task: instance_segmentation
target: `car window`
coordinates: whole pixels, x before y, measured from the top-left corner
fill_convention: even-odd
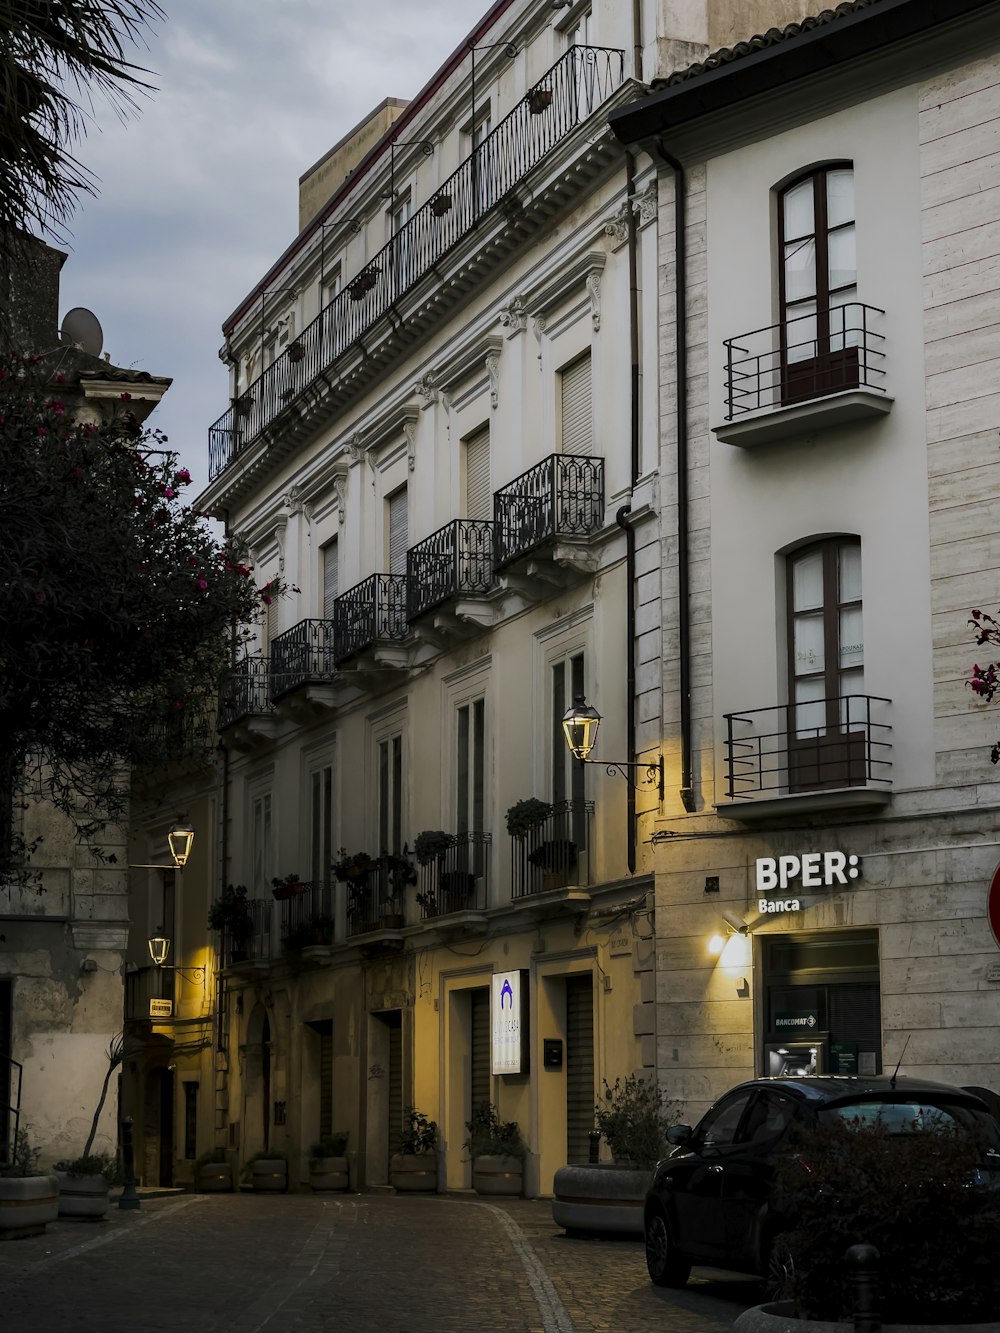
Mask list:
[[[921,1102],[913,1100],[891,1100],[871,1099],[825,1108],[819,1112],[819,1121],[841,1120],[851,1125],[863,1126],[878,1125],[892,1134],[903,1135],[946,1129],[976,1130],[991,1143],[995,1143],[997,1138],[996,1128],[988,1115],[973,1108],[956,1104]]]
[[[741,1136],[742,1141],[750,1143],[760,1143],[777,1140],[781,1136],[796,1117],[797,1106],[790,1098],[767,1090],[760,1093],[750,1111]]]
[[[715,1147],[730,1144],[734,1141],[739,1122],[752,1093],[748,1090],[734,1095],[726,1099],[707,1113],[700,1125],[697,1136],[703,1146]]]

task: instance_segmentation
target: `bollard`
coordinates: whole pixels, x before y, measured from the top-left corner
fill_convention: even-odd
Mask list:
[[[849,1247],[845,1253],[844,1258],[849,1270],[854,1333],[880,1333],[882,1326],[878,1308],[878,1268],[880,1257],[878,1250],[870,1244],[859,1244]]]
[[[124,1117],[121,1122],[123,1168],[124,1176],[124,1188],[118,1204],[120,1209],[140,1209],[141,1202],[137,1194],[134,1167],[133,1120],[129,1117]]]
[[[595,1129],[588,1132],[589,1148],[588,1165],[599,1165],[601,1132]]]

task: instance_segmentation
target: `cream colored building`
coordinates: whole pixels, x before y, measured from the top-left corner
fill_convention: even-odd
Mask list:
[[[1000,1088],[1000,954],[988,920],[989,888],[1000,860],[997,774],[988,761],[995,722],[964,684],[977,657],[968,614],[997,604],[997,235],[997,82],[1000,21],[995,4],[862,0],[679,72],[611,123],[636,153],[667,151],[659,184],[661,265],[679,258],[663,291],[660,328],[662,437],[687,486],[679,498],[675,474],[664,487],[664,717],[680,719],[681,787],[691,787],[690,811],[672,796],[656,819],[657,1051],[660,1080],[696,1114],[730,1085],[748,1076],[804,1067],[845,1073],[901,1070],[966,1085]],[[684,285],[686,363],[676,364],[674,273]]]
[[[644,93],[648,79],[690,62],[767,12],[794,18],[801,6],[706,6],[498,0],[409,105],[388,99],[300,180],[300,233],[223,325],[231,404],[209,431],[210,480],[197,505],[226,518],[262,580],[281,574],[296,590],[273,603],[267,627],[222,689],[217,783],[201,788],[199,846],[213,852],[175,886],[188,944],[176,959],[197,965],[197,919],[226,883],[247,888],[249,931],[214,936],[218,972],[186,990],[172,1020],[148,1025],[145,1160],[153,1171],[159,1143],[176,1179],[190,1179],[191,1159],[219,1145],[238,1163],[263,1150],[288,1156],[293,1186],[305,1178],[308,1145],[330,1130],[349,1130],[355,1184],[383,1185],[407,1106],[439,1123],[441,1188],[469,1186],[462,1142],[473,1106],[487,1100],[520,1126],[529,1146],[525,1190],[545,1193],[564,1162],[585,1159],[602,1081],[655,1068],[653,837],[661,811],[658,759],[677,769],[663,697],[661,569],[670,555],[661,538],[656,164],[630,156],[607,130],[608,113]],[[491,1037],[491,987],[507,978],[523,992],[521,1072],[495,1073],[501,1045]],[[559,720],[579,692],[605,716],[591,765],[570,758]],[[438,829],[448,838],[411,883],[392,884],[392,860]],[[506,811],[530,797],[550,806],[548,819],[521,839],[508,835]],[[374,863],[354,882],[335,877],[339,849]],[[152,925],[159,886],[133,883],[141,908]],[[295,880],[304,890],[275,901],[271,880]],[[169,823],[172,787],[144,837]]]

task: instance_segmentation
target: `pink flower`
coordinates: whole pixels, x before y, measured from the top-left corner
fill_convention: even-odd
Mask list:
[[[208,586],[208,583],[206,579],[201,576],[197,581],[197,585],[200,590],[207,590]]]
[[[54,414],[57,415],[62,415],[65,410],[63,402],[54,401],[50,405]]]
[[[179,700],[175,700],[173,706],[175,711],[182,711],[184,707],[184,703]]]
[[[191,482],[191,474],[187,468],[183,468],[178,470],[175,476],[175,483],[179,485],[188,484]]]
[[[174,489],[170,487],[164,487],[163,493],[167,499],[171,499],[175,497],[176,493]]]
[[[54,379],[56,383],[65,383],[65,376],[62,372],[55,374]]]
[[[47,434],[47,429],[43,426],[38,428],[38,435],[41,437],[45,437]]]

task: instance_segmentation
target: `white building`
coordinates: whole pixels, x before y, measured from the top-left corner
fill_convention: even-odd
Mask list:
[[[695,1113],[740,1078],[796,1067],[863,1073],[894,1069],[968,1085],[1000,1087],[1000,957],[988,921],[988,890],[999,860],[997,771],[989,765],[990,719],[965,685],[975,658],[968,613],[998,600],[997,318],[995,296],[1000,207],[996,185],[1000,16],[995,5],[960,1],[945,8],[917,0],[858,0],[676,73],[637,105],[611,115],[616,134],[660,159],[660,252],[665,274],[660,331],[663,430],[687,488],[664,486],[663,543],[679,532],[687,568],[672,557],[665,572],[664,717],[680,719],[681,787],[691,786],[690,812],[670,800],[656,825],[657,1045],[660,1080]],[[681,273],[686,344],[675,370],[675,285]]]

